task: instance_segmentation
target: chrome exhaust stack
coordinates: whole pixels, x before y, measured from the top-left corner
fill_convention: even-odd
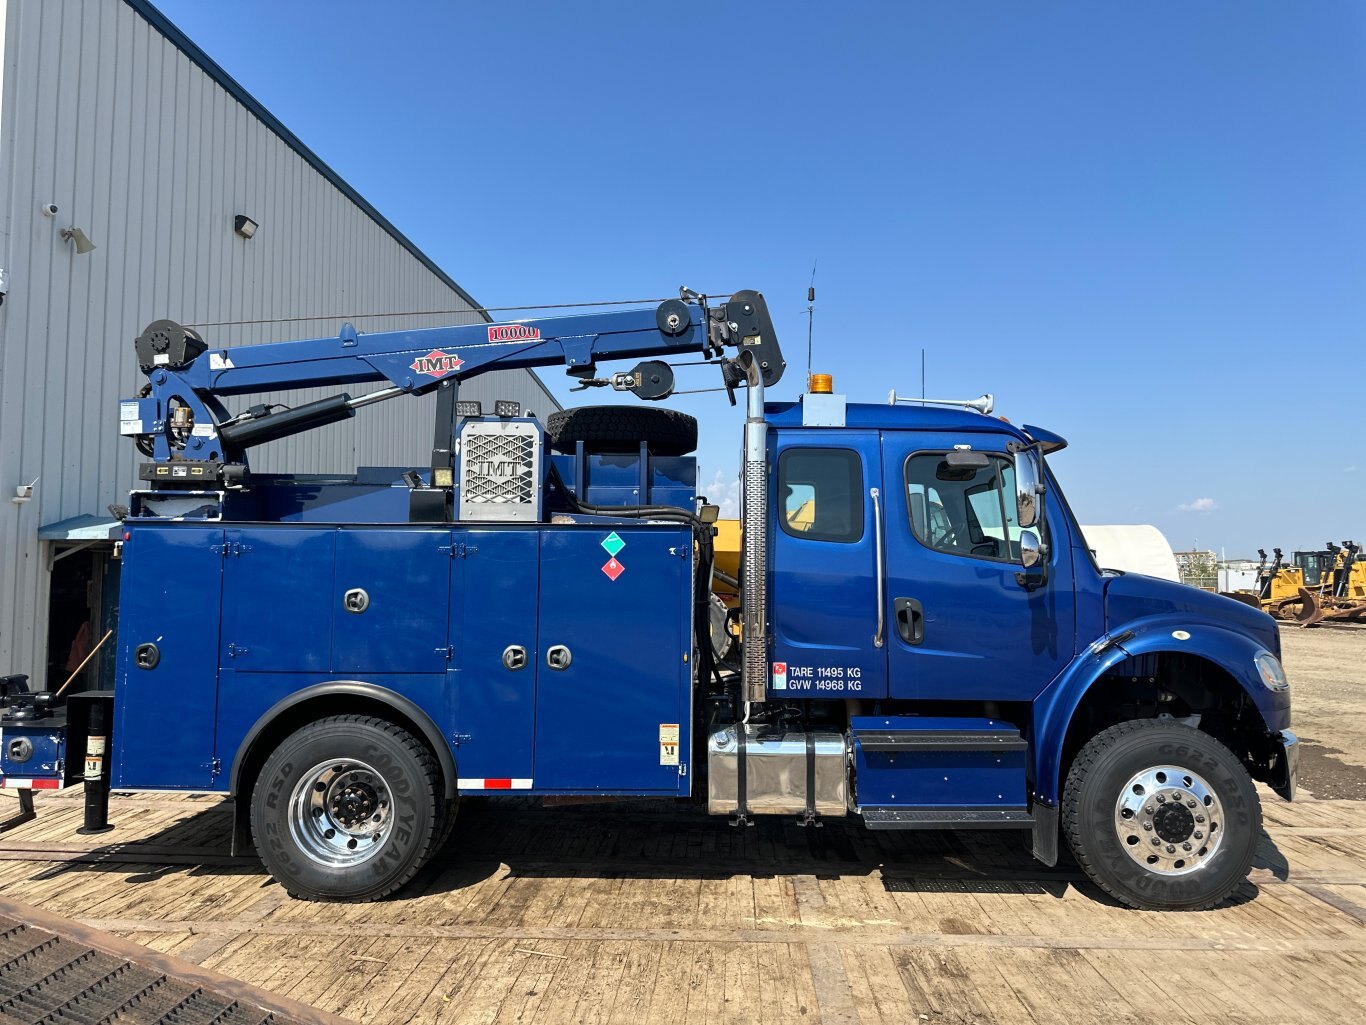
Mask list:
[[[740,363],[745,373],[748,387],[741,503],[743,588],[742,592],[743,658],[743,691],[746,704],[765,701],[768,678],[766,576],[767,558],[767,427],[764,415],[765,386],[762,371],[756,360],[742,356]]]
[[[742,578],[741,615],[743,635],[742,695],[748,720],[748,705],[765,700],[768,679],[766,570],[767,566],[767,509],[768,505],[767,428],[764,413],[765,386],[777,385],[786,367],[764,296],[755,291],[747,290],[734,293],[724,305],[708,311],[709,337],[718,353],[727,345],[740,350],[735,357],[722,360],[722,379],[731,402],[735,402],[734,388],[743,379],[748,387],[741,486],[741,568]]]

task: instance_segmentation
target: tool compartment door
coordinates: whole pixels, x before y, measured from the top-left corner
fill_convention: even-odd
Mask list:
[[[123,788],[206,790],[214,785],[214,725],[218,678],[217,654],[223,569],[223,528],[132,525],[122,551],[114,742],[113,786]]]
[[[343,529],[337,533],[336,568],[331,590],[333,624],[332,663],[333,672],[350,675],[374,673],[445,673],[448,660],[448,613],[451,567],[451,534],[450,530],[389,528]]]
[[[332,588],[337,530],[333,528],[297,528],[278,525],[225,530],[223,565],[223,624],[219,665],[225,670],[265,672],[328,672],[332,660]]]
[[[539,558],[539,530],[518,526],[456,530],[455,541],[465,546],[465,555],[453,561],[450,619],[454,658],[448,677],[458,748],[456,752],[459,786],[462,793],[497,789],[504,781],[507,789],[529,789],[533,775],[537,649],[537,621]],[[498,780],[491,789],[487,781]]]
[[[692,668],[691,650],[692,536],[687,528],[602,525],[549,528],[542,533],[536,712],[535,790],[631,793],[686,793]]]

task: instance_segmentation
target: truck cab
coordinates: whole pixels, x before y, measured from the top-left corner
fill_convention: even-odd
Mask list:
[[[1096,881],[1122,900],[1147,906],[1185,906],[1209,899],[1211,879],[1225,890],[1252,859],[1253,775],[1291,797],[1296,753],[1276,625],[1261,611],[1187,586],[1098,567],[1048,463],[1067,443],[1044,428],[1014,426],[966,404],[849,404],[839,395],[807,394],[800,401],[766,406],[771,488],[767,512],[771,670],[763,705],[750,708],[746,724],[712,745],[713,760],[783,758],[799,732],[842,735],[849,764],[847,806],[871,828],[1028,828],[1037,857],[1055,862],[1060,831]],[[813,814],[798,755],[788,753],[794,771],[762,773],[764,779],[789,781],[791,793],[741,801],[729,766],[710,795],[713,811],[748,814],[747,804]]]

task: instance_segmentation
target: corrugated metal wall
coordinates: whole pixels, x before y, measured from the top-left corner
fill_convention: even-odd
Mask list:
[[[223,346],[336,334],[346,314],[362,331],[475,322],[475,312],[431,317],[363,318],[376,312],[470,309],[463,297],[123,0],[0,0],[0,50],[4,60],[0,100],[0,264],[9,274],[10,292],[0,309],[0,672],[43,672],[47,573],[37,536],[38,526],[121,503],[135,476],[135,449],[117,434],[117,399],[137,393],[141,383],[130,342],[151,320],[168,317],[186,324],[316,316],[307,321],[203,329],[210,345]],[[430,453],[434,398],[389,401],[360,411],[352,421],[262,448],[252,458],[260,471],[343,472],[357,466],[423,463]],[[470,383],[467,397],[510,397],[547,413],[554,402],[531,375],[519,372]],[[81,256],[58,233],[66,226],[80,227],[99,248]],[[261,224],[250,242],[233,234],[233,217],[242,212]],[[31,503],[13,505],[14,486],[40,478]],[[38,206],[51,201],[60,207],[56,218],[43,217]]]

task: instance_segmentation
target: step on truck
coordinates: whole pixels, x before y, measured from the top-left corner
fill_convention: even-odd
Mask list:
[[[88,813],[102,826],[108,788],[222,793],[235,797],[234,849],[252,846],[291,895],[316,900],[371,900],[399,891],[445,843],[465,798],[585,795],[694,800],[739,826],[769,814],[811,823],[854,815],[869,829],[1018,829],[1040,862],[1053,866],[1065,847],[1100,888],[1134,908],[1199,909],[1224,901],[1248,874],[1263,823],[1255,779],[1291,800],[1298,756],[1276,625],[1264,612],[1187,586],[1098,567],[1051,471],[1061,436],[991,416],[991,401],[850,403],[821,380],[796,401],[765,401],[786,366],[762,295],[744,290],[719,302],[686,290],[658,307],[397,332],[219,348],[171,321],[154,322],[133,345],[147,386],[119,405],[119,429],[146,457],[123,519],[116,687],[58,704],[47,694],[8,694],[0,764],[7,785],[41,788],[87,782]],[[711,656],[713,506],[696,493],[696,421],[660,406],[589,406],[538,417],[507,402],[488,410],[460,397],[459,384],[489,369],[563,366],[579,383],[658,402],[675,389],[669,357],[702,355],[744,407],[737,658],[726,668]],[[434,392],[437,422],[429,466],[365,467],[341,476],[253,473],[251,448],[363,413],[370,404]],[[287,388],[381,384],[288,408],[239,398]]]

